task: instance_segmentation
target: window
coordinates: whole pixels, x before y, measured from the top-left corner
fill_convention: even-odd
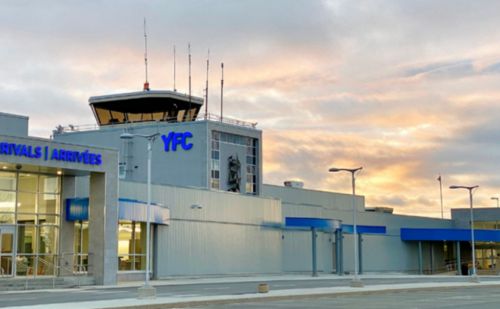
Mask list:
[[[146,225],[145,223],[125,221],[120,221],[118,228],[119,232],[118,245],[118,253],[119,265],[118,267],[120,271],[126,271],[145,270],[146,254],[146,240],[145,233]]]
[[[214,189],[220,189],[220,143],[238,145],[246,148],[245,153],[246,155],[245,160],[242,164],[243,171],[245,171],[244,166],[246,166],[246,175],[241,175],[242,179],[246,179],[245,188],[245,192],[249,194],[257,194],[257,181],[258,169],[257,154],[258,140],[254,138],[222,132],[212,131],[211,152],[211,174],[210,187]]]
[[[58,249],[60,206],[60,177],[56,175],[49,175],[33,173],[2,171],[0,175],[0,224],[13,224],[12,229],[12,241],[16,243],[16,252],[2,252],[2,260],[9,265],[9,273],[13,275],[54,275]],[[14,274],[12,268],[16,269]]]
[[[220,132],[212,131],[212,138],[211,147],[212,145],[211,154],[211,171],[210,184],[210,188],[215,189],[220,189],[220,146],[219,142],[220,138]]]

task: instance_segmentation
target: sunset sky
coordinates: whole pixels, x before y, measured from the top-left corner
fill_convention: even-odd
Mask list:
[[[173,88],[173,45],[177,51],[177,89],[182,92],[188,92],[187,44],[191,43],[193,66],[193,95],[204,96],[206,51],[210,48],[209,112],[219,114],[220,62],[224,62],[225,72],[224,116],[255,122],[264,133],[264,183],[279,184],[288,179],[301,179],[307,188],[350,193],[350,174],[328,174],[328,167],[364,167],[357,181],[357,193],[365,195],[367,206],[393,206],[396,213],[440,217],[438,174],[442,174],[445,216],[449,217],[449,208],[468,206],[468,196],[465,190],[448,190],[449,185],[480,185],[474,196],[475,207],[491,207],[497,204],[489,198],[500,195],[500,1],[361,1],[267,0],[129,1],[125,0],[53,1],[1,0],[0,8],[0,111],[30,116],[30,135],[48,137],[57,124],[95,124],[88,102],[89,96],[140,90],[144,81],[143,50],[143,18],[147,17],[149,44],[149,81],[153,90]]]

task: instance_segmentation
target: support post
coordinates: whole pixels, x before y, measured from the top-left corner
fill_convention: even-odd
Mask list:
[[[89,211],[89,264],[90,272],[94,277],[98,285],[115,285],[117,281],[116,275],[118,270],[117,243],[117,231],[118,213],[117,170],[117,166],[115,173],[101,173],[93,172],[90,174]]]
[[[311,228],[312,240],[312,275],[313,277],[317,277],[318,276],[317,271],[317,256],[316,252],[317,247],[316,242],[316,228],[314,227]]]
[[[420,241],[418,241],[418,270],[420,275],[424,274],[423,273],[423,266],[422,249],[422,242]]]
[[[458,240],[456,243],[456,266],[457,275],[463,275],[461,269],[461,258],[460,247],[460,243]]]
[[[359,258],[359,274],[362,274],[363,272],[363,267],[362,250],[362,243],[363,241],[362,234],[358,233],[358,246],[359,246],[358,250]]]
[[[337,229],[335,233],[336,239],[336,248],[335,246],[336,252],[336,271],[337,275],[342,276],[343,274],[343,256],[342,245],[343,247],[342,238],[343,238],[341,229]]]
[[[430,244],[430,273],[433,274],[434,272],[434,247],[432,242],[428,243]]]

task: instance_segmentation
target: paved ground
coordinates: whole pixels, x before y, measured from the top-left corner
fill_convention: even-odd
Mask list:
[[[418,309],[451,308],[457,309],[464,308],[472,308],[477,309],[482,308],[495,309],[500,307],[500,298],[499,287],[469,287],[465,288],[458,288],[450,290],[424,291],[405,291],[394,293],[364,294],[364,295],[349,296],[345,295],[336,297],[326,297],[277,301],[264,301],[225,305],[216,305],[196,307],[200,308],[248,309],[267,308],[308,308],[329,309],[334,308],[338,309],[347,308],[351,309],[360,308],[368,308],[372,309],[379,308],[389,309],[394,308],[420,308]]]
[[[262,302],[254,304],[247,302],[267,296],[266,304],[279,307],[287,307],[286,304],[303,304],[295,308],[307,308],[312,300],[302,299],[316,294],[313,307],[325,306],[329,308],[336,304],[330,301],[342,301],[352,296],[345,296],[346,293],[364,293],[360,299],[365,299],[367,292],[376,299],[380,293],[385,293],[389,290],[400,289],[400,293],[391,292],[391,295],[403,295],[407,293],[410,297],[416,290],[410,293],[404,291],[410,289],[440,289],[452,286],[460,289],[464,287],[477,289],[478,284],[468,283],[468,277],[446,276],[363,276],[364,288],[349,288],[350,278],[331,275],[314,278],[305,275],[297,276],[249,277],[192,279],[182,279],[159,281],[152,281],[157,290],[157,298],[153,300],[137,300],[137,287],[141,283],[135,283],[117,287],[97,287],[77,289],[13,292],[0,292],[0,307],[29,308],[106,308],[129,306],[153,305],[159,308],[165,306],[177,307],[180,303],[183,307],[195,304],[207,304],[207,302],[216,302],[218,308],[224,303],[246,301],[240,306],[256,306],[262,308],[267,307]],[[496,284],[496,290],[500,292],[500,276],[481,277],[480,291],[484,289],[491,289],[490,285]],[[257,284],[261,282],[268,282],[270,286],[270,294],[256,294]],[[301,298],[292,301],[268,302],[273,298],[285,299],[297,296]],[[365,304],[360,303],[360,307],[373,304],[369,295]],[[461,299],[450,299],[452,304],[461,304]],[[333,298],[322,298],[334,294],[339,297]],[[395,298],[399,301],[405,301],[406,297]],[[496,299],[499,305],[494,308],[500,308],[500,299]],[[381,303],[380,308],[390,308]],[[421,296],[414,300],[426,299]],[[224,305],[230,308],[237,305]],[[421,308],[415,305],[411,308]],[[338,304],[342,309],[342,302]],[[387,298],[382,297],[382,301]]]

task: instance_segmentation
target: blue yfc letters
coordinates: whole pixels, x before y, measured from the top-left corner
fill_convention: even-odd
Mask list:
[[[171,132],[167,135],[162,135],[161,137],[164,143],[164,149],[167,153],[171,148],[172,152],[177,150],[177,146],[180,145],[184,150],[188,150],[192,148],[194,144],[186,142],[188,141],[186,140],[193,137],[193,136],[191,132],[178,133],[174,132]]]

